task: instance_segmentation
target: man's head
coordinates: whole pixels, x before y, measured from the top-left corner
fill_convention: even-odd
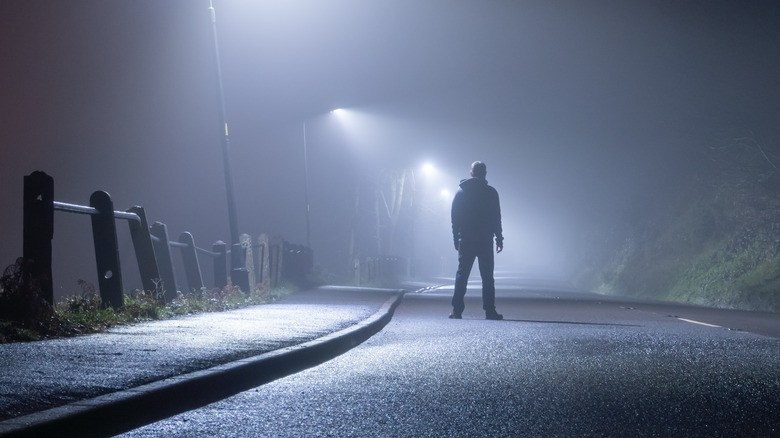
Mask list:
[[[487,172],[485,163],[480,161],[476,161],[471,165],[471,169],[470,173],[472,177],[484,179],[486,178],[486,174]]]

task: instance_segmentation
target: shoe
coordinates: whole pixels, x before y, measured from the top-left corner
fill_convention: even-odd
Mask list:
[[[489,320],[503,320],[503,315],[499,314],[494,310],[492,311],[486,312],[486,319]]]
[[[451,319],[462,319],[462,315],[453,312],[453,313],[450,314],[448,318]]]

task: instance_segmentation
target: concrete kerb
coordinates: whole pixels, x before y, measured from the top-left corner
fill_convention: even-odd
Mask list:
[[[391,319],[395,309],[400,303],[405,292],[397,289],[397,294],[386,301],[377,312],[362,322],[342,330],[308,342],[210,368],[144,385],[138,387],[85,400],[0,422],[0,437],[78,436],[83,437],[112,436],[193,409],[212,403],[252,388],[295,373],[329,360],[360,344],[381,330]]]

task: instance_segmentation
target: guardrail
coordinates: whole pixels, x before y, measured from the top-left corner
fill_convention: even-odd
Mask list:
[[[52,244],[54,225],[54,210],[91,216],[100,295],[103,303],[117,309],[123,305],[123,288],[116,229],[116,219],[127,220],[144,291],[163,290],[162,298],[167,302],[174,298],[178,290],[172,262],[171,247],[180,248],[188,290],[199,290],[204,287],[198,254],[205,255],[213,258],[214,287],[220,288],[228,285],[227,256],[231,251],[224,242],[218,241],[208,250],[196,247],[192,233],[182,232],[177,241],[170,240],[166,224],[158,222],[149,226],[143,206],[134,206],[125,211],[115,211],[110,195],[102,190],[91,194],[89,206],[53,201],[53,178],[43,172],[37,171],[24,177],[23,238],[23,258],[29,262],[31,273],[39,281],[43,298],[53,305],[52,258]],[[246,292],[259,283],[268,288],[276,286],[286,274],[303,275],[312,270],[313,260],[311,250],[282,241],[272,244],[262,236],[255,245],[249,236],[243,235],[241,245],[235,246],[242,251],[240,259],[244,267],[234,268],[231,272],[232,282]],[[284,270],[286,254],[291,269]],[[258,257],[247,257],[257,251]]]
[[[357,284],[396,283],[401,279],[409,276],[409,259],[395,256],[374,256],[372,257],[366,257],[362,260],[357,260],[354,265],[355,275],[355,280]]]

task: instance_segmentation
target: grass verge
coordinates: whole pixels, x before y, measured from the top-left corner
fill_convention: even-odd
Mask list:
[[[82,291],[81,295],[73,295],[52,306],[40,297],[38,284],[27,275],[22,261],[18,260],[16,264],[9,267],[0,280],[0,343],[26,342],[100,332],[114,326],[130,324],[146,321],[159,320],[206,312],[217,312],[274,302],[298,289],[293,284],[286,284],[271,290],[257,288],[248,294],[230,285],[223,288],[207,289],[184,294],[179,293],[174,299],[167,303],[161,301],[162,294],[158,292],[137,291],[124,295],[124,306],[116,311],[110,307],[104,308],[100,298],[91,284],[79,280]]]

